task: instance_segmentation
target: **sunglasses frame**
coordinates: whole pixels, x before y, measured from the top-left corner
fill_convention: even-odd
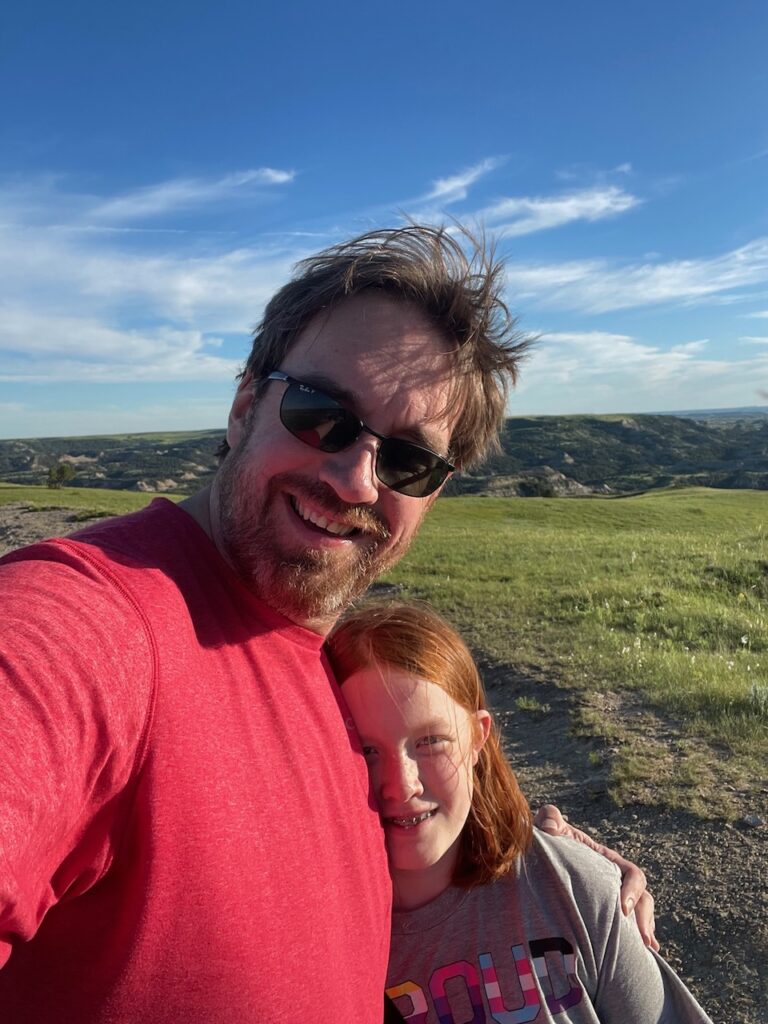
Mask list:
[[[377,448],[375,464],[375,470],[378,480],[388,488],[405,496],[421,498],[427,497],[440,487],[451,473],[457,468],[442,456],[425,446],[399,438],[383,435],[372,429],[354,413],[335,398],[313,385],[308,384],[278,370],[265,374],[263,380],[283,382],[288,385],[281,399],[280,408],[280,420],[285,429],[295,438],[315,450],[324,451],[331,454],[345,450],[352,446],[364,431],[381,442]],[[283,403],[291,387],[297,387],[307,392],[311,392],[336,405],[353,421],[358,424],[357,433],[349,442],[341,447],[327,449],[312,444],[297,434],[287,425],[283,416]],[[379,465],[382,449],[390,441],[427,454],[433,459],[437,461],[430,473],[434,473],[437,469],[444,470],[444,475],[439,481],[422,494],[409,494],[381,477],[379,470]]]

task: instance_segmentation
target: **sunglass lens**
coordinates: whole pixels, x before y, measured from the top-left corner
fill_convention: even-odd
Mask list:
[[[409,442],[393,438],[388,438],[382,442],[378,453],[377,472],[379,479],[389,487],[407,496],[424,497],[432,493],[442,484],[449,472],[448,464],[436,454]]]
[[[313,389],[292,383],[286,390],[281,403],[280,412],[282,423],[297,438],[310,446],[326,452],[338,452],[352,444],[360,433],[359,421],[331,397]]]

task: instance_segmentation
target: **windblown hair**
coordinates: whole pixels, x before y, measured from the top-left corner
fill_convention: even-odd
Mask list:
[[[272,297],[256,330],[246,369],[257,383],[278,367],[302,330],[316,314],[329,310],[343,300],[372,289],[415,305],[444,336],[455,363],[447,411],[458,416],[448,456],[460,469],[468,469],[499,448],[498,436],[504,420],[508,389],[516,383],[519,363],[530,342],[519,335],[514,320],[502,298],[504,266],[495,256],[494,249],[461,228],[456,228],[457,239],[448,228],[416,225],[374,231],[331,247],[298,263],[294,277]]]
[[[354,611],[342,620],[328,639],[328,653],[340,684],[360,669],[378,665],[386,665],[408,672],[437,685],[470,714],[487,707],[485,693],[477,667],[466,645],[456,631],[432,609],[422,603],[371,604]],[[453,883],[467,888],[492,881],[506,873],[532,840],[532,815],[515,776],[502,751],[498,729],[493,720],[490,734],[480,750],[474,770],[473,794],[469,816],[462,832],[462,843]]]

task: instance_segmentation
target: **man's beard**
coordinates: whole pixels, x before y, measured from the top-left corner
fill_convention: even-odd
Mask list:
[[[385,547],[391,535],[387,526],[370,507],[341,503],[330,486],[289,473],[271,477],[263,493],[254,495],[249,492],[246,454],[244,446],[228,454],[217,477],[220,537],[224,554],[244,584],[252,593],[271,607],[296,623],[333,623],[344,608],[367,589],[374,580],[404,555],[410,542],[405,540],[389,548]],[[356,544],[347,552],[320,547],[290,552],[280,551],[276,521],[272,514],[280,501],[285,501],[285,491],[297,494],[364,532],[369,540],[365,548]]]

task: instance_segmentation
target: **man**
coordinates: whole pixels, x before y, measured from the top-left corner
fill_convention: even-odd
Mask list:
[[[323,638],[345,606],[404,553],[453,468],[471,466],[493,445],[525,343],[516,338],[500,296],[502,270],[477,247],[470,263],[447,231],[409,227],[366,235],[311,258],[268,305],[233,403],[227,430],[228,451],[211,487],[177,506],[159,499],[145,511],[6,556],[0,575],[0,674],[3,739],[0,768],[0,941],[6,965],[0,973],[0,1016],[10,1022],[370,1022],[379,1020],[388,944],[389,882],[376,811],[369,800],[365,766],[322,653]]]

